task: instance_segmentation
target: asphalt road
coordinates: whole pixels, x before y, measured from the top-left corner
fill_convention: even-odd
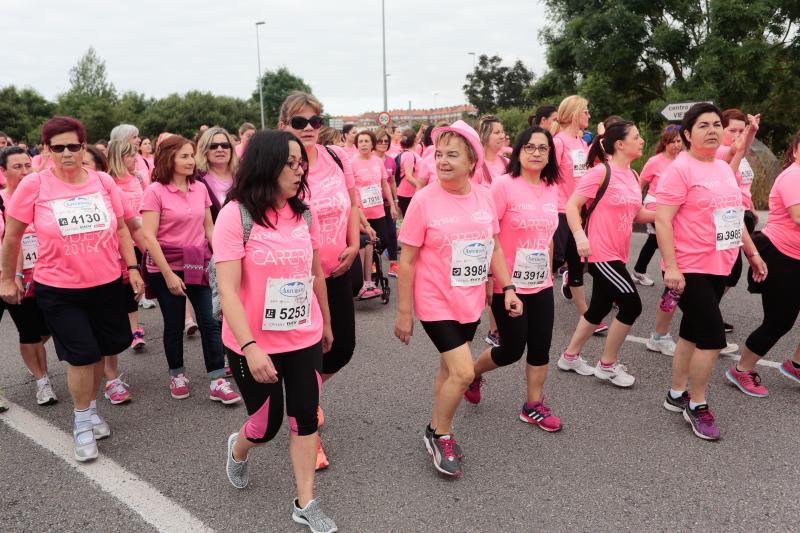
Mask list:
[[[709,398],[724,437],[714,444],[695,438],[681,416],[660,407],[669,383],[671,359],[632,341],[626,342],[620,356],[638,382],[626,391],[595,379],[557,371],[554,360],[567,343],[577,319],[574,306],[557,296],[551,371],[546,387],[547,401],[565,425],[560,433],[548,434],[516,419],[525,394],[522,363],[488,374],[481,405],[463,404],[456,416],[455,431],[466,457],[461,480],[444,479],[435,473],[421,438],[428,419],[438,354],[418,324],[411,345],[405,348],[393,336],[394,298],[388,307],[374,301],[357,303],[358,347],[352,363],[326,385],[322,400],[327,420],[322,439],[332,467],[317,476],[317,494],[324,509],[337,521],[341,531],[699,531],[797,531],[797,501],[800,460],[797,453],[800,389],[769,366],[758,367],[771,396],[762,400],[747,397],[725,383],[723,373],[731,359],[721,359],[714,373]],[[118,407],[99,399],[100,409],[112,428],[112,436],[100,444],[101,456],[111,464],[75,465],[11,427],[44,426],[42,441],[58,441],[68,456],[72,419],[64,369],[48,344],[52,381],[62,401],[46,408],[35,405],[35,385],[19,361],[16,332],[7,314],[0,325],[0,383],[13,408],[0,416],[0,531],[193,531],[204,528],[219,531],[305,531],[290,520],[293,485],[286,432],[252,455],[251,485],[241,492],[228,484],[224,469],[226,437],[241,426],[246,414],[243,406],[225,407],[207,400],[199,338],[186,341],[188,371],[194,389],[191,398],[180,401],[170,399],[158,309],[143,312],[149,345],[143,354],[124,353],[120,364],[134,401]],[[736,326],[728,340],[741,344],[761,319],[760,299],[745,292],[744,281],[723,300],[725,318]],[[650,335],[660,284],[640,289],[645,310],[630,334],[641,339]],[[767,359],[779,362],[795,349],[800,339],[797,327],[775,347]],[[595,364],[603,339],[592,338],[584,354]],[[484,348],[485,319],[472,349],[475,356]],[[650,264],[650,276],[658,280],[658,254]],[[644,235],[634,235],[634,260]],[[161,511],[163,522],[146,505]]]

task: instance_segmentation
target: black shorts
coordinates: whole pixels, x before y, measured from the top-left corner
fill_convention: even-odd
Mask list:
[[[125,302],[125,309],[128,314],[138,311],[138,302],[136,301],[135,294],[130,284],[124,284],[124,288],[125,296],[124,300]]]
[[[125,288],[120,278],[107,284],[87,288],[75,289],[51,287],[37,282],[35,286],[35,293],[46,324],[51,331],[58,359],[75,366],[91,365],[98,362],[105,356],[119,354],[130,346],[132,336],[125,306]]]
[[[478,325],[480,320],[473,322],[464,324],[453,320],[444,320],[442,321],[421,321],[422,326],[425,331],[439,352],[442,353],[455,349],[473,340]]]
[[[683,315],[680,325],[679,336],[684,339],[695,344],[698,349],[705,350],[713,350],[725,348],[727,344],[722,316],[718,305],[724,293],[727,276],[698,273],[688,273],[684,275],[686,285],[678,303]]]
[[[41,342],[43,337],[48,337],[50,333],[39,308],[35,297],[23,299],[18,305],[14,305],[2,304],[9,312],[18,331],[20,344],[35,344]]]

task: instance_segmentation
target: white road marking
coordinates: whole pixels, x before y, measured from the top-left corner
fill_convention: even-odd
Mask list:
[[[127,470],[112,460],[102,456],[102,441],[100,441],[101,454],[98,459],[87,463],[78,463],[74,458],[73,438],[53,425],[20,406],[6,400],[10,407],[0,418],[7,425],[30,439],[36,444],[48,450],[90,480],[94,482],[105,492],[138,514],[148,523],[159,531],[180,533],[188,531],[207,532],[214,531],[178,504],[162,494],[158,489]]]
[[[773,368],[777,368],[781,367],[782,363],[770,360],[760,359],[757,364]],[[645,345],[647,343],[648,339],[636,336],[628,335],[625,340]],[[738,361],[742,357],[738,354],[721,354],[721,357],[726,357]]]

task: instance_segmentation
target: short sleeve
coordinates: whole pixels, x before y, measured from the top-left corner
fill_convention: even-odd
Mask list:
[[[122,218],[126,220],[132,218],[137,215],[132,210],[126,209],[127,203],[122,201],[122,193],[114,180],[107,174],[98,172],[97,174],[102,186],[108,194],[114,213],[117,218]]]
[[[208,190],[208,188],[203,184],[199,184],[202,185],[198,188],[201,190],[204,197],[204,207],[206,208],[210,208],[212,204]],[[200,182],[196,182],[194,183],[198,183]]]
[[[500,233],[499,218],[497,215],[497,208],[491,193],[487,189],[487,200],[489,204],[490,208],[490,213],[494,214],[492,222],[492,232],[495,236]]]
[[[381,180],[385,180],[384,181],[388,179],[388,174],[385,166],[382,161],[380,161],[381,175]]]
[[[38,173],[28,176],[22,180],[6,206],[6,214],[11,217],[23,223],[28,224],[32,223],[34,218],[35,203],[39,196],[39,191],[41,179]]]
[[[496,217],[498,221],[500,220],[506,211],[507,207],[507,197],[506,190],[507,184],[506,179],[499,179],[494,181],[490,187],[491,196],[494,204]]]
[[[214,229],[212,246],[214,251],[214,259],[216,263],[220,262],[240,260],[245,256],[245,252],[243,240],[243,229],[240,210],[238,202],[230,202],[221,209],[217,218]]]
[[[786,209],[796,205],[800,204],[800,169],[794,167],[781,181],[781,183],[777,192],[782,202]]]
[[[584,174],[577,183],[574,192],[574,194],[591,199],[595,198],[598,190],[606,172],[604,164],[597,164]]]
[[[688,188],[686,172],[682,167],[682,165],[673,163],[667,169],[661,178],[658,183],[656,194],[657,199],[656,203],[659,204],[677,206],[684,204],[688,193]]]
[[[310,210],[311,216],[311,223],[309,227],[309,231],[311,240],[312,250],[319,250],[321,246],[321,239],[319,222],[319,218],[313,208]]]
[[[355,179],[352,167],[350,155],[340,147],[334,145],[326,147],[334,152],[342,163],[342,170],[345,180],[347,190],[355,188]],[[338,166],[334,160],[333,163],[334,165]]]
[[[555,154],[556,160],[560,167],[562,163],[562,159],[564,155],[565,149],[564,143],[561,138],[556,136],[553,139],[555,150]]]
[[[160,191],[163,186],[159,183],[153,183],[144,192],[142,198],[140,212],[153,211],[160,212],[162,208],[161,202]]]
[[[640,177],[640,184],[647,183],[651,183],[655,175],[655,170],[657,166],[656,161],[656,156],[649,158],[645,164],[641,172]]]
[[[418,195],[414,196],[405,214],[398,238],[402,243],[412,246],[419,247],[424,243],[427,226],[427,216],[424,199]]]

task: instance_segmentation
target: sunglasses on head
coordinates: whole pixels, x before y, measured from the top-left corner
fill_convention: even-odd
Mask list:
[[[231,149],[231,144],[227,142],[222,142],[218,143],[210,143],[208,147],[209,151],[216,150],[220,148],[227,150]]]
[[[55,153],[63,153],[66,149],[74,153],[79,152],[84,147],[84,143],[79,143],[75,144],[71,143],[69,144],[64,144],[50,145],[50,150]]]
[[[682,129],[682,125],[670,125],[665,128],[665,132],[671,133],[674,131],[678,131],[679,133]]]
[[[302,130],[306,128],[306,126],[310,124],[313,129],[320,129],[323,125],[323,118],[317,115],[313,115],[310,119],[300,116],[296,116],[291,118],[289,122],[291,127],[296,130]]]

